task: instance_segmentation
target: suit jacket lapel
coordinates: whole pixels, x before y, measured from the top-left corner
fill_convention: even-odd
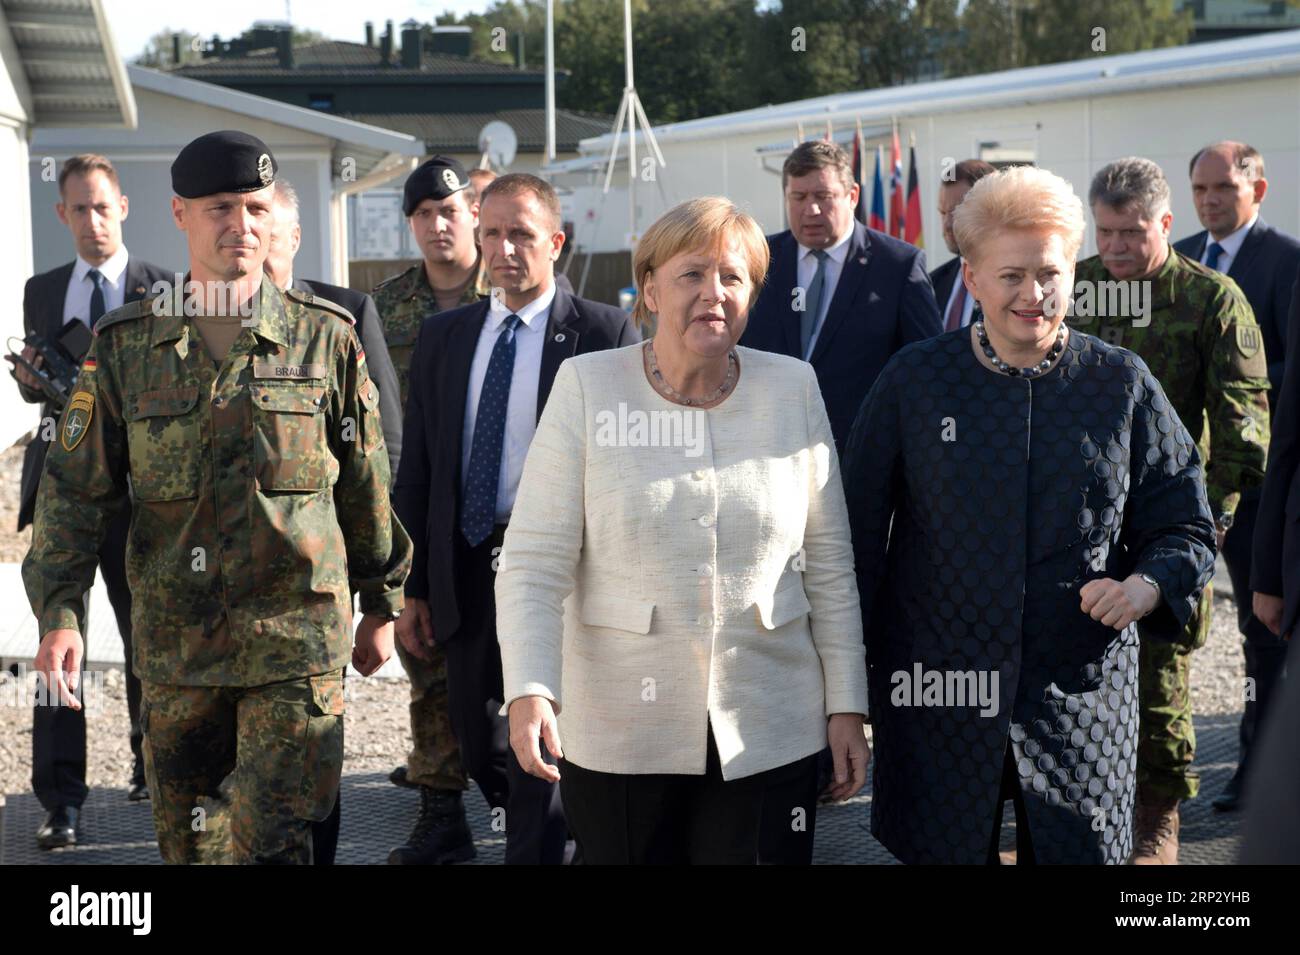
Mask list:
[[[126,270],[124,274],[124,304],[142,299],[148,295],[151,290],[149,280],[134,258],[129,258]]]
[[[450,452],[450,464],[452,468],[453,486],[459,489],[460,483],[463,436],[470,370],[479,336],[486,318],[490,302],[486,299],[456,323],[449,331],[442,369],[435,372],[436,378],[431,387],[438,391],[440,382],[442,392],[439,404],[446,409],[441,436],[444,445]]]
[[[1257,219],[1254,225],[1248,232],[1231,264],[1227,274],[1239,283],[1247,273],[1253,260],[1262,246],[1267,226],[1262,217]]]
[[[53,273],[45,292],[46,301],[42,307],[43,314],[44,329],[40,329],[44,335],[53,338],[62,330],[64,308],[69,285],[75,266],[75,259]]]
[[[795,357],[802,357],[801,346],[801,314],[792,308],[792,292],[798,283],[797,266],[800,250],[792,232],[787,232],[779,238],[776,253],[776,269],[771,284],[778,295],[784,294],[784,300],[776,303],[776,313],[782,317],[782,329],[785,346],[785,354]]]
[[[1196,238],[1193,247],[1188,256],[1198,262],[1203,260],[1209,239],[1209,235],[1208,231],[1202,231]]]
[[[837,329],[847,318],[858,289],[865,276],[869,264],[871,251],[869,238],[865,228],[861,223],[855,223],[852,237],[849,241],[846,256],[830,306],[818,335],[810,360],[814,363],[829,349],[831,341]]]
[[[576,354],[580,335],[574,326],[577,316],[571,296],[563,290],[557,288],[549,313],[543,345],[540,368],[537,407],[537,415],[539,421],[560,365],[568,358]]]

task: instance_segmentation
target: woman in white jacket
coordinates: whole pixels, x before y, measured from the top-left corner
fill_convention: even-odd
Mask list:
[[[864,785],[869,754],[862,727],[867,704],[863,641],[847,517],[832,435],[813,369],[803,361],[735,346],[768,267],[768,246],[756,222],[724,198],[702,198],[676,206],[647,231],[634,254],[640,317],[657,316],[657,332],[648,343],[568,359],[560,369],[527,457],[496,580],[497,616],[512,746],[525,771],[560,782],[566,816],[583,858],[588,863],[750,863],[755,861],[763,790],[802,772],[829,742],[834,760],[833,798],[847,799]]]

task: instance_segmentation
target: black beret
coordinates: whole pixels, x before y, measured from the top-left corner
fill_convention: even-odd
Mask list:
[[[182,149],[171,167],[172,187],[176,195],[191,199],[220,193],[257,191],[274,183],[278,165],[268,146],[256,137],[239,131],[224,130],[206,134],[195,139]]]
[[[464,167],[454,158],[443,156],[433,156],[414,170],[407,179],[404,187],[403,212],[408,218],[425,198],[440,200],[465,188],[470,184]]]

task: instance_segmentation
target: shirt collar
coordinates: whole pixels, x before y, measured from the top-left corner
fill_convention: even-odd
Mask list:
[[[849,242],[854,232],[852,225],[844,235],[832,246],[824,250],[831,259],[838,265],[842,266],[847,255]],[[814,250],[799,243],[800,255],[801,259],[806,256],[812,254]]]
[[[91,270],[96,268],[113,287],[118,287],[122,282],[124,273],[130,256],[124,244],[119,246],[115,253],[101,265],[97,266],[92,265],[78,255],[74,266],[73,281],[78,282],[85,280],[87,275]]]
[[[497,329],[509,315],[514,314],[519,317],[523,325],[531,329],[540,325],[539,316],[544,322],[555,297],[557,287],[553,278],[550,287],[541,295],[516,312],[512,312],[506,305],[503,296],[491,295],[487,321],[489,329]]]
[[[1250,231],[1258,219],[1258,211],[1256,211],[1248,222],[1221,240],[1217,240],[1219,244],[1229,256],[1235,257],[1239,252],[1241,247]],[[1215,240],[1210,235],[1209,240],[1212,244]]]

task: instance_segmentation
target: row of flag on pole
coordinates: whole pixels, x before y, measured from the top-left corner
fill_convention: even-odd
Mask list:
[[[871,228],[923,248],[922,217],[914,137],[909,145],[909,169],[906,190],[903,185],[903,168],[897,125],[893,127],[888,192],[883,177],[883,147],[878,145],[876,149],[874,181],[869,184],[865,177],[865,143],[860,124],[854,135],[852,157],[854,178],[860,189],[856,215],[859,220]]]

